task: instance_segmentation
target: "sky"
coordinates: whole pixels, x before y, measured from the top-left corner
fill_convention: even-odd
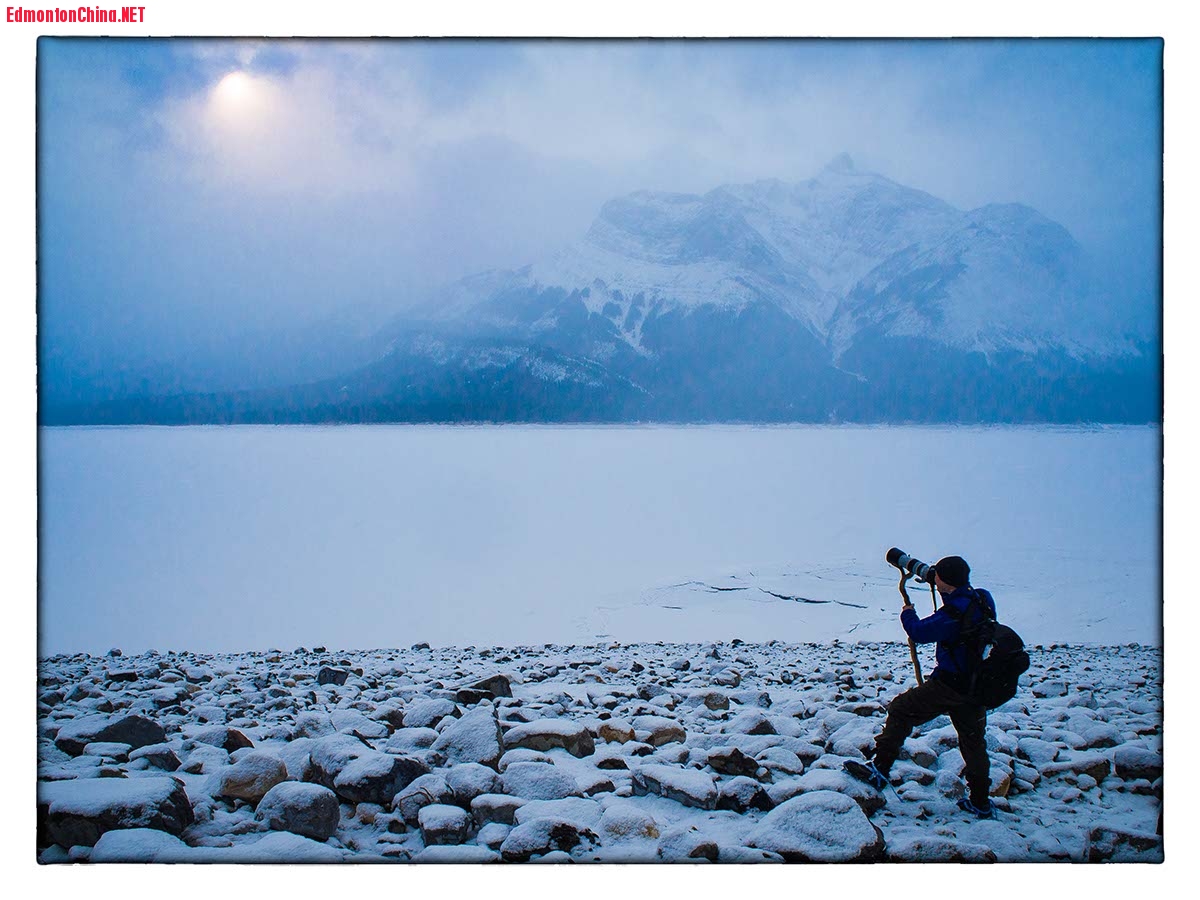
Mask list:
[[[1115,293],[1157,299],[1161,240],[1161,44],[1158,40],[680,41],[41,39],[38,48],[39,336],[43,387],[190,364],[200,371],[223,354],[276,346],[278,335],[322,329],[332,320],[363,332],[421,300],[435,286],[487,269],[520,267],[581,236],[606,199],[641,189],[702,193],[723,184],[771,178],[802,182],[843,151],[859,165],[968,209],[992,202],[1024,202],[1065,225],[1095,259]]]

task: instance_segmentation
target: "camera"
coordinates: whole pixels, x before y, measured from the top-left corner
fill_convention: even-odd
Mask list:
[[[929,583],[933,581],[935,574],[935,566],[927,564],[907,554],[898,548],[893,547],[886,552],[885,559],[889,564],[906,571],[917,578],[920,582]]]

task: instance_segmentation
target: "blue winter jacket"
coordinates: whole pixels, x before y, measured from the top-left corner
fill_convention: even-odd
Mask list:
[[[907,634],[918,644],[937,642],[936,655],[937,665],[930,677],[940,679],[959,689],[964,689],[963,676],[968,672],[970,648],[955,644],[964,625],[977,623],[983,617],[983,607],[994,620],[996,614],[994,601],[988,590],[968,586],[958,588],[943,599],[942,607],[928,617],[920,619],[913,607],[905,607],[901,613],[901,622]],[[978,597],[979,601],[968,611],[973,597]],[[957,617],[947,611],[947,607],[956,612]]]

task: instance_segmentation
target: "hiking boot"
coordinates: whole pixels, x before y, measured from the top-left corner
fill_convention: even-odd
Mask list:
[[[974,804],[969,797],[963,797],[957,801],[958,808],[975,816],[980,819],[989,819],[994,817],[995,807],[990,800],[985,801],[985,805],[982,808]]]
[[[856,760],[848,760],[843,763],[843,769],[853,777],[872,786],[879,791],[883,791],[889,783],[888,777],[877,769],[873,761],[869,761],[865,764]]]

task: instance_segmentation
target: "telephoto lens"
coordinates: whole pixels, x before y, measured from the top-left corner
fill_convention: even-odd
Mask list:
[[[906,571],[913,575],[920,581],[926,583],[933,581],[935,573],[935,568],[907,554],[898,548],[893,547],[886,552],[885,559],[889,564]]]

